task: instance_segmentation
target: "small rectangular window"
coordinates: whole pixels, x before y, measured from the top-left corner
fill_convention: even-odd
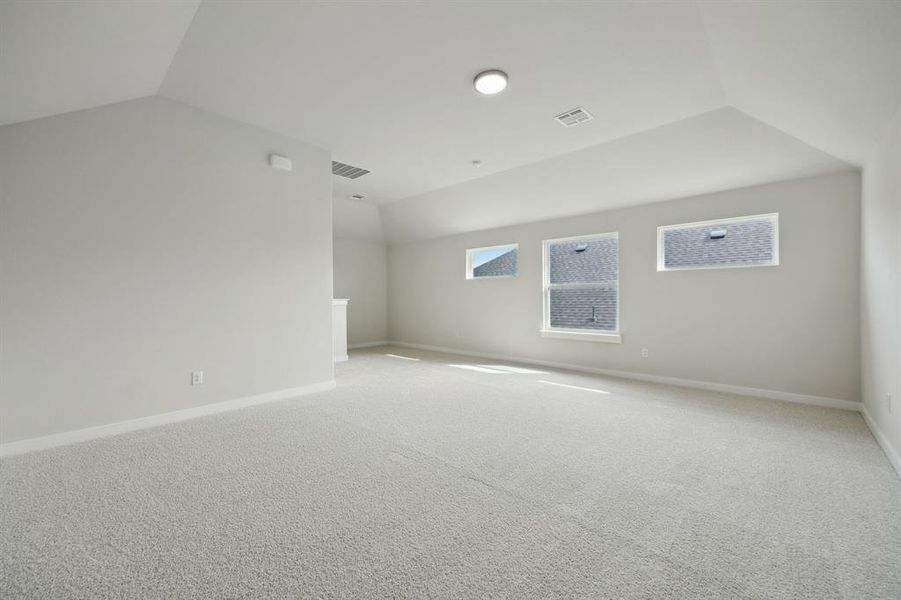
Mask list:
[[[778,213],[767,214],[658,227],[658,271],[760,266],[774,266],[779,264]]]
[[[504,245],[471,249],[466,251],[466,278],[471,279],[515,277],[517,273],[518,249],[518,244]]]
[[[544,319],[542,333],[545,337],[553,337],[616,342],[621,341],[618,331],[618,232],[544,241],[543,251],[544,273]]]

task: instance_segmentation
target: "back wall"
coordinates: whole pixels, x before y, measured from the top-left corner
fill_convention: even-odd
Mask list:
[[[853,401],[860,401],[859,285],[860,227],[860,174],[854,170],[652,204],[390,246],[388,254],[389,336],[391,340],[587,367],[617,370]],[[542,322],[541,240],[615,231],[620,233],[620,327],[624,343],[616,344],[542,338],[539,334]],[[772,267],[656,272],[656,230],[657,226],[773,212],[780,213],[780,266]],[[465,249],[519,242],[519,272],[515,279],[465,280]],[[642,347],[650,350],[647,359],[641,356]]]

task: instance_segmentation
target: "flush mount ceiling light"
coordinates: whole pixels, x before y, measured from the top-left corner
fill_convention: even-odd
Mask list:
[[[479,73],[474,79],[474,87],[480,93],[486,95],[493,95],[501,92],[506,88],[508,77],[506,73],[497,69],[491,69]]]

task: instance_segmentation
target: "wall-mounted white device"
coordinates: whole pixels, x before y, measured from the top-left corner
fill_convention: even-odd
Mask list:
[[[293,165],[292,161],[288,158],[280,155],[274,154],[269,155],[269,163],[272,168],[277,169],[288,171],[293,171]]]

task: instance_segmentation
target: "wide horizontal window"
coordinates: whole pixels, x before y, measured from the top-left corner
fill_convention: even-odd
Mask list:
[[[544,241],[544,314],[543,333],[551,337],[572,337],[578,339],[588,339],[589,334],[616,334],[618,330],[618,233],[610,233]],[[619,341],[619,335],[611,336],[603,341]]]
[[[675,270],[779,265],[778,244],[778,214],[758,215],[658,227],[658,270]]]
[[[513,277],[517,274],[518,250],[518,244],[506,245],[469,249],[466,254],[466,279]]]

